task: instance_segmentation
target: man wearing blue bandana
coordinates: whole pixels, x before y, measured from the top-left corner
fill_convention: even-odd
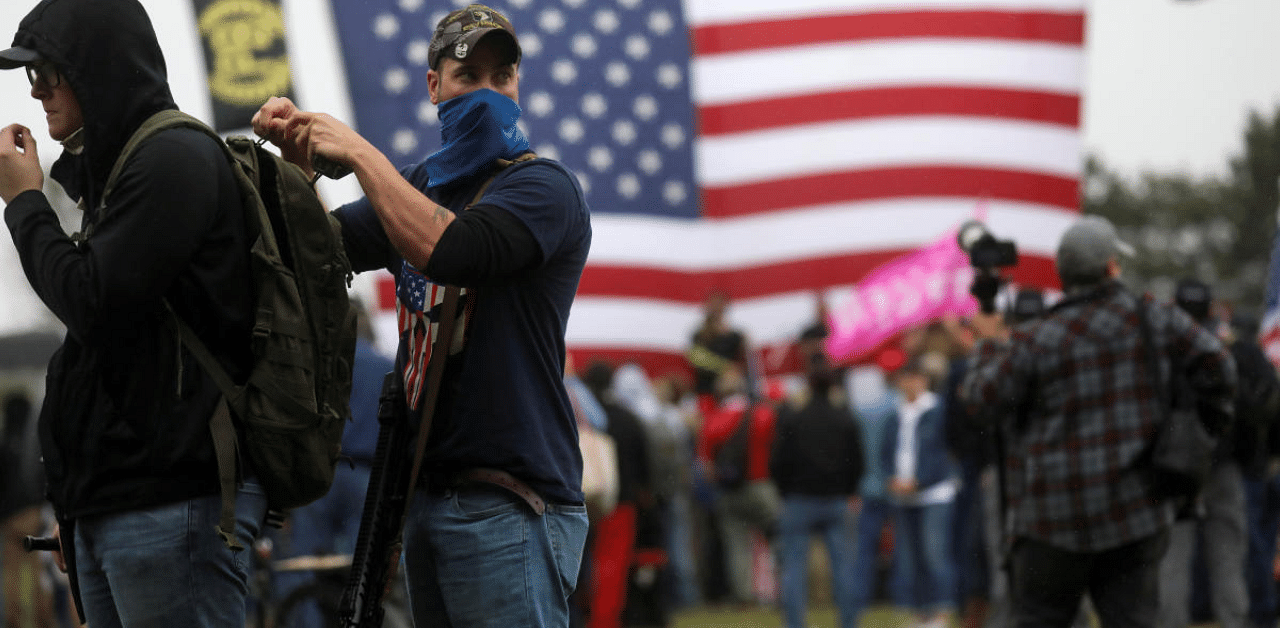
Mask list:
[[[415,625],[566,626],[587,530],[575,420],[563,382],[566,323],[592,239],[589,214],[578,180],[561,163],[528,155],[528,141],[517,126],[520,45],[507,18],[480,4],[450,12],[437,26],[430,46],[428,79],[431,101],[438,106],[444,147],[421,162],[398,170],[366,140],[328,115],[299,111],[286,99],[272,99],[253,117],[254,130],[280,147],[283,155],[310,173],[313,156],[352,168],[367,197],[335,210],[353,267],[359,271],[386,268],[396,276],[402,335],[397,363],[406,383],[406,401],[416,415],[423,398],[422,384],[443,285],[462,286],[458,325],[447,361],[420,479],[404,531],[405,568]],[[506,488],[491,482],[496,471]]]

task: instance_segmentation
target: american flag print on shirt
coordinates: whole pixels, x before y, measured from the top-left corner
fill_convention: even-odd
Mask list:
[[[396,291],[396,312],[399,331],[406,351],[403,372],[406,395],[410,410],[416,410],[424,389],[426,374],[440,329],[439,320],[441,316],[446,286],[434,283],[406,261],[403,261]],[[465,334],[467,290],[461,289],[459,297],[459,303],[450,354],[455,354],[461,351]]]
[[[580,177],[592,212],[593,245],[569,323],[566,342],[581,364],[594,356],[638,361],[652,371],[684,365],[682,354],[701,317],[701,302],[712,288],[725,289],[733,300],[729,319],[756,345],[789,341],[813,321],[815,290],[836,310],[861,278],[881,264],[929,244],[984,206],[992,232],[1017,242],[1022,258],[1012,277],[1020,284],[1055,287],[1052,257],[1058,238],[1078,213],[1081,160],[1079,123],[1084,64],[1085,0],[504,0],[486,4],[506,14],[515,26],[523,49],[520,84],[521,123],[537,154],[562,161]],[[422,0],[332,0],[359,131],[400,164],[419,160],[439,146],[439,125],[426,88],[426,54],[435,21],[467,2],[426,3]]]

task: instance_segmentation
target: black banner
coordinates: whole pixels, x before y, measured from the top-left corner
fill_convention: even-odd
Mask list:
[[[285,39],[285,27],[279,0],[192,0],[205,57],[207,77],[212,103],[214,128],[220,132],[249,128],[252,116],[264,102],[273,96],[293,97],[293,85]]]

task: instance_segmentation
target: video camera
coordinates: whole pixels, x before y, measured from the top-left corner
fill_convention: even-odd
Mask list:
[[[989,314],[995,313],[995,298],[1004,282],[999,269],[1015,266],[1019,260],[1016,245],[1012,240],[998,240],[991,234],[983,223],[977,220],[968,220],[959,227],[957,234],[957,241],[961,249],[968,253],[970,263],[976,272],[969,292],[978,299],[983,312]]]

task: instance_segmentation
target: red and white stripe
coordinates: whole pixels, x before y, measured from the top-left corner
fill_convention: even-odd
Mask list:
[[[400,300],[396,299],[395,304],[398,333],[405,343],[406,357],[403,373],[406,397],[409,401],[410,410],[416,408],[425,380],[425,372],[430,359],[431,351],[437,325],[429,321],[423,313],[405,306]],[[428,283],[427,303],[436,303],[437,293],[443,294],[444,288],[433,283]]]

